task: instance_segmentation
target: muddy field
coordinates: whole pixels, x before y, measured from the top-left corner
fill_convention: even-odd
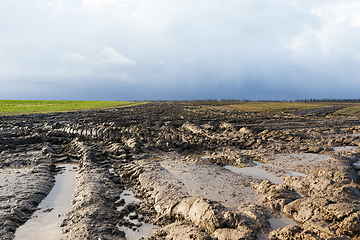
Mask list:
[[[128,108],[62,113],[0,117],[0,239],[30,239],[30,234],[46,233],[41,227],[53,220],[61,235],[53,235],[54,229],[48,230],[43,239],[217,239],[360,239],[360,188],[359,181],[360,159],[360,120],[355,117],[332,117],[333,108],[274,114],[240,112],[219,106],[208,107],[206,111],[201,111],[191,103],[161,102]],[[57,208],[51,204],[65,205],[69,203],[69,209]],[[51,212],[54,216],[51,221],[46,219]],[[40,220],[45,219],[31,226],[30,221]],[[58,197],[49,197],[56,192]],[[70,198],[65,200],[66,191]]]

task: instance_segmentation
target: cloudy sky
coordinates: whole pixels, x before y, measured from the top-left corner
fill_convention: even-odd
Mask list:
[[[313,98],[360,98],[360,1],[337,0],[158,0],[12,0],[0,2],[0,99],[142,100],[225,99],[271,99],[275,100]]]

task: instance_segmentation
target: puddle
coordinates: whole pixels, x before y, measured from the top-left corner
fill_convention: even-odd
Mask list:
[[[224,168],[233,172],[239,174],[250,176],[262,179],[266,179],[274,183],[278,184],[282,184],[283,182],[283,180],[279,177],[277,177],[274,173],[268,172],[260,167],[261,166],[260,164],[262,163],[257,163],[257,166],[253,167],[247,167],[241,168],[228,165],[227,164]]]
[[[118,226],[118,229],[125,232],[125,236],[127,240],[137,240],[143,237],[145,239],[151,236],[152,236],[152,231],[157,227],[151,224],[145,223],[141,223],[142,224],[141,227],[139,227],[133,230],[124,226]],[[124,218],[135,224],[139,224],[139,222],[136,220],[131,220],[128,218]]]
[[[186,153],[188,154],[184,154],[184,156],[193,156],[205,159],[212,158],[210,155],[203,153]]]
[[[75,178],[78,164],[62,164],[56,166],[63,168],[63,171],[55,176],[55,185],[49,194],[38,206],[40,209],[33,213],[32,217],[24,224],[17,229],[15,233],[15,240],[29,240],[34,239],[38,240],[42,239],[46,240],[57,239],[64,236],[61,229],[57,224],[64,218],[64,214],[70,211],[72,195],[76,186],[76,180]]]
[[[301,173],[292,171],[284,170],[284,171],[283,175],[286,176],[296,176],[307,177],[308,175]],[[257,161],[252,161],[256,164],[256,168],[257,166],[262,167],[267,167],[271,168],[276,167],[269,164],[261,163]]]
[[[280,217],[274,217],[269,219],[270,225],[271,227],[270,232],[279,228],[283,228],[290,225],[297,225],[297,223],[291,219],[287,217],[283,214],[281,212]],[[268,234],[262,233],[258,235],[257,240],[267,240],[269,239]]]
[[[135,198],[131,190],[130,189],[126,189],[121,193],[120,198],[116,203],[120,202],[123,198],[125,202],[123,206],[121,206],[117,207],[117,210],[120,211],[127,205],[131,203],[136,203],[143,202],[139,199]]]
[[[183,155],[186,156],[193,156],[202,158],[203,157],[208,155],[196,153],[187,153]]]
[[[143,237],[143,238],[147,238],[152,236],[152,231],[158,227],[154,225],[147,223],[140,222],[136,219],[131,220],[127,215],[124,219],[138,226],[140,225],[142,226],[134,228],[130,228],[123,226],[117,226],[119,230],[123,231],[125,232],[125,236],[127,240],[137,240]],[[124,204],[121,206],[117,207],[117,210],[120,211],[125,208],[128,204],[133,203],[139,203],[143,202],[139,199],[135,198],[131,190],[130,189],[126,189],[121,193],[120,198],[117,202],[118,203],[124,200]],[[141,215],[138,216],[141,217]]]
[[[350,150],[350,151],[358,149],[358,146],[344,146],[340,147],[334,147],[334,151],[338,152],[339,151],[343,151]]]
[[[121,226],[117,225],[118,229],[124,232],[125,232],[125,236],[127,240],[137,240],[143,237],[143,238],[147,238],[152,236],[152,230],[160,227],[147,223],[140,222],[136,219],[131,220],[127,215],[124,219],[129,221],[134,224],[138,226],[141,225],[141,226],[134,229],[123,226]],[[117,207],[117,210],[120,211],[125,208],[128,204],[133,203],[139,203],[143,202],[139,199],[134,197],[134,195],[131,189],[126,189],[121,193],[120,198],[120,199],[116,201],[116,204],[120,204],[122,202],[124,203]],[[109,172],[117,176],[117,175],[114,171],[114,169],[110,167]],[[154,158],[154,160],[158,160],[158,158]]]
[[[360,160],[356,161],[358,162],[353,163],[353,167],[357,170],[360,170]]]
[[[282,213],[280,217],[274,217],[269,219],[269,220],[271,226],[271,230],[275,230],[279,228],[283,228],[289,225],[297,225],[297,223],[293,220],[287,217],[283,214]]]
[[[32,155],[39,154],[40,156],[41,152],[42,151],[36,150],[33,150],[25,152],[27,155]]]
[[[273,171],[284,176],[299,176],[304,177],[308,176],[307,174],[311,174],[314,166],[318,166],[322,164],[326,164],[330,156],[330,155],[317,154],[311,153],[290,153],[284,154],[280,153],[282,154],[277,154],[269,155],[267,161],[268,164],[263,167],[268,167]]]
[[[286,171],[284,175],[287,176],[295,176],[308,177],[309,175],[297,172],[291,171]]]
[[[108,169],[111,175],[112,174],[117,175],[114,171],[114,170],[115,169],[112,168]]]
[[[231,171],[236,173],[250,176],[255,177],[262,179],[266,179],[274,183],[278,184],[282,184],[283,180],[282,179],[271,172],[269,172],[261,167],[277,168],[277,166],[273,166],[269,164],[261,163],[256,161],[252,161],[257,165],[253,167],[247,167],[241,168],[228,165],[223,168],[225,168]],[[281,174],[284,176],[296,176],[307,177],[308,175],[302,173],[291,171],[283,170],[285,171]]]
[[[307,162],[320,162],[328,160],[329,156],[330,155],[324,155],[312,153],[291,153],[289,154],[279,154],[275,155],[276,158],[280,160],[284,160],[292,162],[296,161]],[[293,163],[296,164],[298,163]]]
[[[175,160],[171,159],[161,162],[160,166],[169,173],[168,178],[171,179],[182,188],[191,196],[196,197],[200,197],[216,201],[222,204],[226,207],[235,209],[242,205],[262,200],[262,198],[254,189],[250,187],[252,180],[247,176],[234,173],[227,170],[215,164],[202,163],[202,161],[196,162],[190,162],[185,158]]]
[[[159,157],[153,157],[155,158],[150,158],[147,160],[154,161],[160,161],[163,159]]]

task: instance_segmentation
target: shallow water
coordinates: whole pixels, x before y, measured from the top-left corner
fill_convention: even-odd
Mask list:
[[[305,177],[309,176],[309,175],[302,173],[291,171],[286,171],[284,175],[287,176],[298,176]]]
[[[260,167],[265,166],[271,166],[271,165],[253,161],[253,162],[257,165],[253,167],[249,167],[241,168],[227,165],[224,168],[236,173],[258,178],[262,179],[266,179],[274,183],[278,184],[282,184],[284,182],[281,178],[276,176],[273,172],[268,172]],[[274,217],[269,219],[270,225],[271,225],[271,229],[270,231],[290,225],[297,225],[296,222],[282,214],[281,213],[280,217]],[[303,177],[308,175],[300,173],[290,171],[286,171],[284,175],[303,176]],[[261,240],[267,240],[268,238],[268,234],[259,234],[258,238],[256,239]]]
[[[151,236],[152,236],[152,230],[158,228],[158,227],[152,224],[140,222],[138,220],[134,219],[135,220],[130,220],[128,216],[126,216],[125,219],[135,224],[142,224],[141,226],[136,228],[137,229],[131,229],[127,227],[123,226],[117,226],[119,230],[123,231],[125,232],[125,236],[127,240],[137,240],[142,237],[147,238]],[[123,206],[116,207],[119,212],[120,211],[127,205],[131,203],[143,202],[141,200],[134,197],[133,193],[130,189],[126,189],[121,193],[119,201],[123,199],[124,199],[125,203]]]
[[[266,179],[274,183],[278,184],[282,184],[283,182],[283,180],[279,177],[277,177],[274,173],[268,172],[260,167],[262,165],[258,165],[254,167],[247,167],[241,168],[228,165],[227,164],[224,168],[231,171],[235,173],[249,176],[254,177],[265,180]]]
[[[357,146],[344,146],[340,147],[334,147],[334,151],[342,151],[351,150],[355,150],[359,147]]]
[[[118,229],[125,232],[125,236],[127,240],[137,240],[141,238],[142,237],[147,238],[151,236],[152,235],[152,231],[158,227],[155,226],[151,224],[146,223],[142,223],[141,222],[142,226],[137,228],[133,230],[124,226],[118,226]],[[136,220],[132,220],[126,219],[135,224],[136,224],[140,223]]]
[[[127,240],[137,240],[141,238],[142,237],[147,238],[151,236],[152,236],[152,230],[158,228],[158,227],[154,225],[147,223],[139,222],[138,220],[134,219],[135,220],[130,220],[128,216],[127,216],[123,218],[135,224],[141,224],[141,226],[136,228],[137,229],[131,229],[127,227],[117,225],[118,229],[124,232],[125,232],[125,236]],[[125,208],[128,204],[133,203],[141,203],[142,201],[134,196],[133,192],[129,189],[125,189],[120,195],[120,199],[115,202],[118,203],[123,199],[125,203],[122,205],[117,207],[117,210],[120,211]],[[117,175],[114,170],[112,165],[112,168],[108,169],[111,174]],[[155,158],[153,159],[157,160],[159,159]]]
[[[284,170],[284,173],[281,175],[288,176],[296,176],[307,177],[308,175],[301,173],[292,171]],[[269,167],[271,168],[274,167],[269,164],[261,163],[257,161],[253,161],[256,165],[256,167]]]
[[[297,225],[297,223],[291,219],[287,217],[283,214],[281,214],[280,217],[274,217],[269,219],[270,225],[271,225],[271,229],[274,230],[276,229],[285,227],[289,225]]]
[[[16,230],[15,235],[15,240],[39,240],[43,239],[46,240],[57,239],[64,236],[61,229],[57,224],[64,218],[64,214],[68,212],[71,208],[71,203],[72,195],[76,186],[76,180],[75,178],[78,164],[62,164],[57,166],[65,169],[54,177],[56,181],[54,187],[45,199],[38,206],[40,209],[33,213],[32,218],[30,219]]]
[[[120,211],[127,205],[131,203],[134,203],[143,202],[139,199],[135,198],[131,190],[129,189],[124,190],[121,194],[120,197],[121,198],[117,201],[119,201],[123,199],[124,199],[125,203],[123,206],[117,207],[117,210]]]
[[[290,225],[297,225],[297,223],[291,219],[286,217],[284,214],[280,214],[280,217],[274,217],[269,219],[270,225],[271,227],[270,232],[279,228],[283,228]],[[268,240],[268,234],[262,233],[263,234],[259,234],[257,240]]]
[[[170,176],[184,188],[190,196],[196,197],[200,197],[216,201],[222,204],[226,207],[233,208],[239,207],[239,205],[251,203],[261,200],[261,197],[250,185],[252,181],[247,176],[233,173],[215,164],[199,163],[189,162],[185,159],[179,159],[177,160],[169,159],[162,162],[160,165],[173,176]]]

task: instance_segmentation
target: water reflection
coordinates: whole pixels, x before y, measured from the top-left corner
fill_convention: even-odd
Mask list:
[[[278,184],[282,184],[283,182],[283,180],[279,177],[277,177],[274,173],[268,172],[260,167],[260,165],[258,165],[254,167],[247,167],[241,168],[228,165],[227,164],[224,168],[231,171],[236,173],[254,177],[265,180],[266,179],[274,183]]]
[[[127,215],[124,219],[138,226],[141,225],[140,227],[130,228],[123,226],[117,226],[119,230],[124,231],[127,240],[137,240],[141,238],[142,237],[147,238],[151,236],[152,234],[153,229],[159,228],[158,227],[152,224],[140,222],[136,219],[130,219]],[[133,203],[139,203],[143,202],[141,200],[134,197],[133,192],[129,189],[125,189],[122,193],[119,200],[116,202],[123,202],[125,203],[121,206],[117,207],[117,210],[120,211],[125,208],[128,204]],[[140,217],[142,216],[137,216]]]
[[[62,164],[57,166],[64,170],[55,177],[56,182],[53,188],[49,194],[38,206],[40,209],[33,214],[31,219],[17,229],[15,233],[15,240],[42,240],[40,239],[48,240],[57,239],[64,236],[61,229],[57,224],[64,218],[64,214],[68,212],[71,208],[71,203],[72,195],[76,186],[76,181],[75,177],[78,164]]]

